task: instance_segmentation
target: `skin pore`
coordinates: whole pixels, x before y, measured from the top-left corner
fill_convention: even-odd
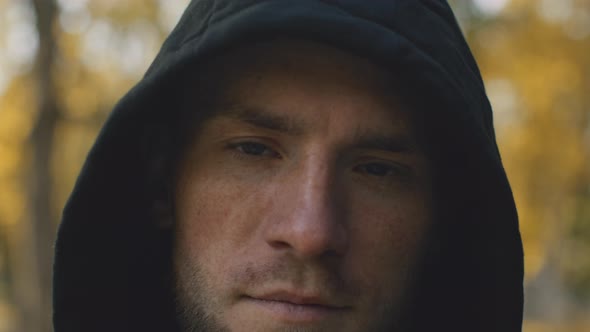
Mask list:
[[[410,286],[428,228],[432,222],[432,185],[430,164],[416,134],[409,108],[392,93],[391,77],[380,67],[364,59],[330,47],[308,42],[291,41],[258,44],[223,56],[212,64],[227,83],[223,90],[221,106],[199,127],[180,163],[175,189],[175,239],[174,262],[179,319],[185,331],[384,331],[395,327],[407,301],[406,291]]]

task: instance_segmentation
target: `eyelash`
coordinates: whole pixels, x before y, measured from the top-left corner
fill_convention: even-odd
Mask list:
[[[381,162],[370,162],[361,164],[354,167],[353,170],[357,172],[362,173],[379,178],[399,175],[403,173],[403,170],[401,166],[393,165],[391,163]]]
[[[238,158],[274,158],[281,159],[281,155],[277,152],[265,144],[259,142],[251,141],[240,142],[232,143],[228,144],[228,148],[232,150]],[[252,148],[261,148],[265,151],[261,153],[251,153]],[[270,150],[271,155],[264,155],[264,152],[269,152]],[[247,151],[250,150],[250,152]]]
[[[236,158],[240,159],[251,158],[261,158],[282,159],[282,156],[277,152],[266,144],[254,141],[244,141],[227,144],[227,147],[233,151]],[[352,169],[357,173],[361,173],[378,178],[383,178],[391,176],[402,175],[404,174],[404,168],[399,165],[393,165],[387,162],[367,162],[356,166]],[[259,153],[252,151],[252,149],[263,149]]]

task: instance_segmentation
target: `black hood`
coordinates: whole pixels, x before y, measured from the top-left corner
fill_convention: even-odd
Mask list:
[[[169,282],[171,235],[154,221],[154,172],[149,169],[156,149],[172,142],[163,143],[178,124],[179,87],[189,74],[198,76],[194,66],[234,47],[279,38],[302,39],[324,44],[361,56],[400,73],[407,93],[419,101],[439,179],[437,185],[440,220],[435,229],[445,240],[431,248],[413,317],[415,331],[491,331],[514,332],[521,330],[523,299],[523,254],[514,202],[495,141],[491,109],[478,68],[448,4],[438,0],[390,0],[386,1],[320,0],[193,0],[144,77],[115,107],[91,150],[65,209],[57,238],[54,271],[54,331],[175,331],[174,314]]]

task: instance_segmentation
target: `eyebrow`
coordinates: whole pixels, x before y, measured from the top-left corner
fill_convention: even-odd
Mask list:
[[[287,134],[293,136],[300,136],[303,134],[305,126],[303,122],[288,116],[273,114],[260,109],[247,108],[241,107],[231,107],[219,114],[221,116],[226,117],[250,124],[256,127],[262,128]]]
[[[304,122],[289,116],[273,114],[258,108],[250,108],[239,106],[232,106],[217,114],[220,116],[244,122],[253,126],[283,133],[292,136],[300,136],[304,134],[305,130],[305,126]],[[379,133],[368,132],[357,135],[351,145],[352,148],[364,150],[377,150],[395,153],[409,153],[418,152],[419,148],[418,144],[410,136],[403,134],[385,134]]]

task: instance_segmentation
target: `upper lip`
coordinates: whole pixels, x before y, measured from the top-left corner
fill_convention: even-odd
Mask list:
[[[249,297],[260,300],[284,302],[299,305],[312,305],[321,306],[334,309],[344,309],[350,307],[347,305],[343,305],[337,300],[327,296],[323,296],[320,294],[307,294],[303,292],[280,290]]]

